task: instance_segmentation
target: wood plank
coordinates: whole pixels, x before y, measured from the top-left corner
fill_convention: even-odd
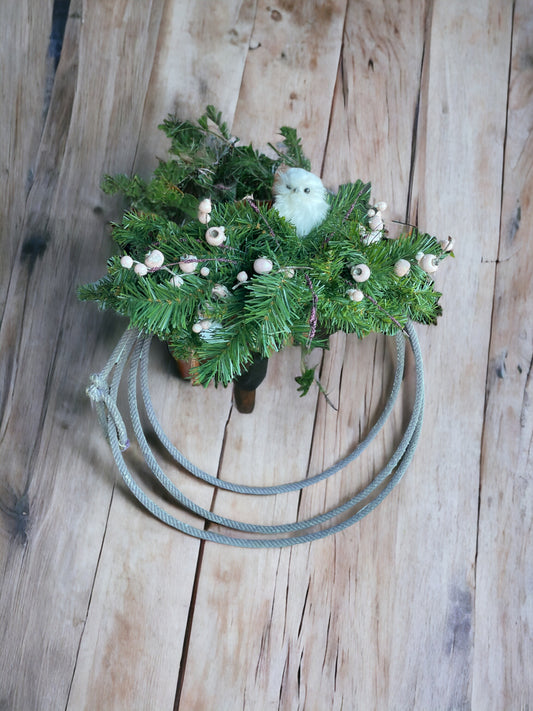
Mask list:
[[[388,204],[388,209],[384,216],[392,236],[401,228],[395,226],[391,220],[405,220],[409,195],[412,164],[409,150],[416,138],[421,71],[424,48],[424,24],[430,7],[428,3],[407,3],[401,8],[396,8],[386,1],[351,4],[345,27],[344,50],[339,67],[336,87],[333,120],[325,163],[326,180],[330,172],[335,175],[339,183],[361,179],[372,182],[372,196],[376,201],[385,200]]]
[[[481,467],[480,517],[476,577],[473,708],[500,708],[527,709],[533,705],[533,682],[530,674],[533,661],[533,607],[531,602],[533,559],[531,543],[533,532],[532,482],[533,462],[531,448],[533,425],[530,404],[532,390],[533,324],[530,289],[531,279],[529,266],[533,259],[531,201],[533,190],[533,73],[531,60],[533,24],[531,3],[518,1],[514,8],[514,15],[500,239],[497,263]]]
[[[2,259],[0,263],[0,319],[3,313],[12,267],[19,244],[26,198],[33,179],[37,150],[43,126],[46,87],[49,80],[51,67],[47,59],[52,13],[52,1],[35,3],[30,0],[14,3],[2,3],[0,7],[0,27],[9,28],[0,47],[0,62],[2,69],[0,76],[1,115],[0,126],[0,242],[2,246]]]
[[[414,464],[397,492],[398,516],[389,549],[379,554],[393,566],[379,579],[379,625],[389,632],[379,648],[386,663],[378,682],[378,697],[383,705],[423,708],[433,707],[436,697],[443,708],[471,708],[473,652],[473,621],[479,477],[485,379],[491,313],[494,265],[481,262],[496,255],[505,119],[508,50],[511,30],[511,7],[505,2],[483,2],[465,10],[463,3],[434,3],[423,80],[410,217],[430,232],[457,238],[456,260],[444,264],[435,279],[442,293],[444,314],[437,329],[419,329],[424,356],[428,397],[422,439]],[[483,224],[466,222],[473,205],[483,214]],[[391,610],[390,616],[380,610]]]
[[[130,170],[132,163],[144,95],[149,76],[149,63],[134,64],[138,52],[146,59],[154,50],[156,37],[148,31],[147,17],[159,11],[157,3],[102,2],[91,6],[82,19],[80,3],[72,3],[63,52],[57,74],[47,123],[40,145],[35,178],[27,205],[22,235],[35,223],[47,226],[46,249],[34,267],[18,260],[12,275],[5,314],[0,333],[0,351],[11,356],[3,362],[3,382],[9,384],[2,419],[1,457],[11,465],[3,474],[1,552],[3,574],[1,585],[2,629],[0,675],[2,682],[2,701],[8,708],[49,709],[65,708],[85,620],[113,488],[109,451],[100,437],[87,437],[98,430],[84,391],[88,374],[104,357],[120,326],[114,317],[103,318],[88,306],[76,303],[73,286],[100,271],[110,248],[105,224],[113,201],[103,201],[98,188],[102,171]],[[136,43],[125,41],[135,35]]]
[[[199,546],[198,541],[179,534],[150,518],[146,511],[136,507],[129,493],[120,487],[112,502],[97,575],[72,685],[68,707],[72,709],[113,707],[173,709],[175,695],[195,578]],[[153,150],[161,156],[168,146],[161,144],[156,125],[170,112],[179,111],[181,116],[195,118],[204,110],[206,101],[213,101],[226,110],[225,119],[231,122],[237,98],[239,68],[244,66],[253,19],[253,3],[197,4],[168,2],[163,11],[149,87],[144,104],[143,122],[136,154],[135,171],[146,175],[154,164]],[[150,376],[152,396],[165,431],[186,456],[211,474],[216,476],[231,402],[231,389],[198,388],[177,380],[175,370],[165,349],[155,347],[151,362]],[[212,488],[193,481],[168,461],[168,457],[159,457],[163,469],[192,500],[209,509],[213,495]],[[149,485],[149,492],[166,510],[173,510],[157,489]],[[192,516],[174,508],[173,513],[190,524],[204,526]],[[110,668],[123,668],[124,659],[128,659],[128,673],[117,675],[108,673]],[[207,17],[211,18],[209,34],[206,30]],[[134,469],[138,459],[129,457]],[[146,485],[146,476],[139,479]]]
[[[47,124],[40,147],[35,178],[28,196],[26,212],[21,215],[21,238],[17,246],[17,260],[10,279],[6,314],[1,324],[0,335],[4,357],[1,364],[1,373],[4,390],[0,433],[3,447],[9,446],[20,422],[25,422],[29,441],[37,442],[39,430],[42,424],[37,408],[32,417],[27,418],[28,402],[45,399],[42,391],[46,391],[46,374],[53,359],[50,355],[57,340],[57,333],[50,344],[46,344],[46,340],[50,340],[49,332],[43,341],[50,350],[42,352],[43,360],[40,368],[36,368],[35,379],[32,371],[23,373],[20,365],[25,347],[24,330],[30,329],[34,318],[31,310],[35,303],[43,300],[43,296],[35,292],[36,283],[41,281],[46,271],[34,270],[39,258],[44,258],[49,238],[50,205],[45,205],[44,194],[51,188],[55,191],[57,178],[56,163],[63,159],[64,142],[60,139],[67,130],[75,88],[76,72],[65,72],[64,68],[71,68],[71,57],[77,55],[79,21],[73,20],[70,24],[66,39],[63,65],[56,78],[56,96],[62,96],[60,104],[63,111],[49,113]],[[32,467],[29,463],[35,451],[27,447],[14,447],[10,453],[11,469],[3,479],[3,497],[6,501],[18,491],[19,495],[28,489],[24,477]],[[24,237],[36,243],[35,252],[24,259],[25,243]],[[58,285],[58,303],[63,304],[65,281]],[[22,386],[27,389],[25,398],[19,401],[16,390]],[[43,229],[42,233],[35,231],[37,224]],[[53,326],[48,324],[42,327],[52,331]],[[23,318],[29,313],[27,323]],[[37,335],[36,342],[41,342]]]

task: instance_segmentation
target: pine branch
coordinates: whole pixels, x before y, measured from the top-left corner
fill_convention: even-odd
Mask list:
[[[285,164],[290,166],[302,168],[311,171],[311,164],[309,160],[305,155],[301,143],[301,139],[294,128],[284,126],[280,128],[280,133],[283,137],[283,144],[285,150],[281,151],[272,144],[268,144]]]

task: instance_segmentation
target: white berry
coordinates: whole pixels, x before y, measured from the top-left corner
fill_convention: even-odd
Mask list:
[[[273,270],[273,264],[271,260],[265,257],[262,257],[255,260],[253,266],[254,271],[258,274],[267,274]]]
[[[225,285],[217,283],[213,287],[211,291],[212,296],[219,298],[224,298],[228,297],[230,293],[228,289]]]
[[[209,214],[205,212],[199,211],[198,212],[198,220],[203,224],[207,224],[210,222],[211,218]]]
[[[448,236],[447,240],[439,241],[439,245],[444,252],[449,252],[453,250],[454,246],[455,243],[453,238]]]
[[[375,214],[375,215],[371,217],[369,221],[369,225],[372,230],[381,230],[383,226],[383,223],[381,214],[378,210]]]
[[[358,302],[362,301],[364,297],[364,293],[360,290],[356,288],[352,288],[354,289],[350,289],[346,292],[349,299],[353,301]]]
[[[164,254],[159,250],[155,249],[150,252],[146,254],[144,262],[146,266],[150,269],[158,269],[163,265],[164,261]]]
[[[367,234],[362,237],[363,244],[367,245],[381,241],[383,234],[380,230],[375,230]]]
[[[127,269],[131,269],[131,266],[132,268],[134,262],[132,258],[128,255],[123,255],[120,260],[121,266]]]
[[[242,271],[237,274],[237,280],[242,283],[248,280],[248,274],[244,271]]]
[[[351,272],[352,278],[357,282],[364,282],[368,280],[371,274],[370,268],[365,264],[360,264],[352,267]]]
[[[201,201],[200,202],[198,206],[198,211],[204,213],[210,213],[212,209],[212,204],[210,198],[206,198]]]
[[[205,277],[209,275],[210,271],[211,270],[207,267],[205,266],[200,269],[200,274]]]
[[[205,238],[208,244],[212,246],[220,246],[226,239],[225,228],[220,226],[216,227],[213,226],[208,229],[205,234]]]
[[[145,264],[139,263],[139,262],[135,264],[134,270],[136,274],[140,276],[144,276],[148,273],[148,269]]]
[[[202,323],[198,322],[194,324],[193,323],[192,330],[193,332],[199,334],[197,333],[201,333],[203,329],[201,324]]]
[[[423,271],[429,274],[436,272],[438,268],[438,262],[435,255],[431,254],[425,254],[419,263],[420,266]]]
[[[382,201],[378,202],[377,202],[375,206],[376,210],[380,211],[382,212],[386,210],[388,206],[386,202]]]
[[[184,282],[184,281],[182,277],[178,275],[174,275],[170,280],[171,285],[178,288],[182,286]]]
[[[399,259],[396,263],[394,267],[394,272],[398,277],[402,277],[408,274],[410,270],[411,265],[409,261],[404,259]]]
[[[183,273],[191,273],[195,271],[197,267],[198,263],[197,257],[193,255],[185,255],[179,263],[179,267]]]

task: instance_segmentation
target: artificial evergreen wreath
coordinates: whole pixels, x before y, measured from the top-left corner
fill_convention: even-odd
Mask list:
[[[99,281],[79,287],[78,294],[82,300],[95,300],[103,308],[112,308],[129,318],[130,326],[167,342],[175,358],[195,360],[194,379],[206,387],[211,381],[226,386],[248,368],[257,353],[266,358],[288,345],[300,345],[305,355],[316,347],[327,348],[329,335],[341,330],[361,337],[372,332],[395,335],[411,321],[433,324],[442,311],[431,275],[452,249],[452,240],[440,242],[415,228],[395,239],[388,239],[382,216],[387,205],[371,203],[371,186],[360,181],[340,186],[336,194],[327,194],[327,208],[320,223],[303,236],[295,218],[272,203],[273,182],[290,169],[310,170],[295,129],[281,127],[282,146],[271,146],[274,158],[238,142],[212,106],[195,122],[169,117],[160,127],[171,141],[171,160],[161,161],[149,183],[136,176],[105,177],[102,188],[108,193],[122,193],[131,205],[111,233],[121,253],[108,259],[108,274]],[[304,368],[297,379],[303,395],[315,380],[313,370]]]

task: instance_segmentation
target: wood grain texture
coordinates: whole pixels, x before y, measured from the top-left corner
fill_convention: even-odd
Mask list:
[[[328,129],[335,75],[339,61],[346,4],[346,0],[333,0],[303,3],[287,0],[275,5],[262,0],[258,4],[250,45],[253,49],[248,55],[233,127],[234,134],[250,140],[265,151],[269,142],[275,144],[280,141],[279,128],[285,124],[297,127],[315,174],[321,174]]]
[[[8,29],[1,51],[0,203],[3,257],[0,261],[0,444],[0,619],[0,709],[8,711],[104,709],[317,711],[343,709],[527,709],[532,707],[531,453],[531,300],[529,296],[533,8],[528,0],[483,0],[467,6],[459,1],[339,0],[312,2],[128,0],[72,1],[65,40],[46,115],[47,54],[53,2],[0,4],[0,26]],[[110,248],[108,222],[121,214],[121,202],[102,196],[99,185],[103,173],[150,173],[168,146],[156,126],[170,111],[192,119],[209,103],[218,105],[235,134],[264,148],[282,124],[298,126],[314,168],[331,188],[359,177],[373,181],[373,197],[389,202],[386,218],[416,222],[433,234],[456,237],[456,259],[446,261],[435,276],[445,310],[437,328],[419,328],[426,370],[427,402],[421,445],[402,483],[371,516],[333,538],[283,550],[253,551],[202,543],[166,528],[136,506],[123,486],[84,392],[89,374],[103,366],[125,322],[75,300],[75,285],[101,276]],[[193,461],[228,480],[268,484],[314,474],[343,456],[366,432],[382,406],[392,377],[393,345],[387,338],[354,339],[337,333],[321,361],[320,376],[338,410],[330,409],[316,391],[300,400],[293,379],[299,372],[299,352],[291,348],[272,358],[252,416],[236,412],[229,389],[201,389],[177,380],[165,346],[153,344],[149,380],[159,417],[171,439]],[[362,459],[328,482],[288,497],[239,498],[191,480],[156,447],[162,467],[189,497],[218,513],[258,522],[280,522],[313,515],[353,494],[384,463],[405,424],[413,388],[411,373],[388,427]],[[151,481],[136,446],[126,453],[138,480],[159,503],[190,522],[194,518],[172,506]]]
[[[411,216],[432,231],[458,238],[456,257],[449,270],[443,267],[435,281],[443,293],[444,314],[437,329],[420,331],[425,363],[428,398],[421,444],[416,461],[399,492],[403,531],[424,531],[410,545],[400,538],[398,562],[416,578],[404,599],[410,611],[402,620],[397,639],[405,638],[417,619],[419,664],[409,655],[404,669],[396,647],[396,680],[401,681],[402,704],[426,708],[437,696],[443,708],[469,708],[471,704],[474,631],[476,541],[481,445],[484,411],[483,400],[491,315],[494,265],[483,263],[483,257],[497,252],[509,50],[512,8],[506,3],[485,2],[465,11],[463,6],[440,3],[433,4],[427,61],[422,77],[420,120],[417,137]],[[474,203],[483,215],[483,222],[471,224],[468,217]],[[404,508],[408,500],[418,504]]]
[[[533,187],[533,80],[532,55],[533,19],[529,2],[517,2],[515,7],[510,79],[500,240],[497,262],[481,468],[480,514],[477,561],[473,706],[479,708],[500,707],[522,709],[530,707],[533,696],[533,684],[529,671],[533,662],[532,548],[533,516],[531,477],[533,471],[532,448],[531,380],[533,357],[533,323],[529,265],[533,261],[531,202]]]
[[[0,319],[3,313],[11,271],[19,245],[25,202],[33,180],[37,150],[45,118],[45,105],[47,85],[51,78],[52,68],[48,59],[48,45],[52,19],[52,1],[36,3],[28,0],[15,3],[3,3],[0,7],[0,27],[4,28],[2,47],[2,69],[0,76],[0,241],[2,245],[2,259],[0,263]]]
[[[257,0],[234,0],[221,2],[209,0],[200,3],[166,0],[159,32],[158,43],[143,114],[143,125],[136,161],[136,170],[147,175],[157,166],[156,157],[164,157],[168,149],[168,140],[164,134],[154,129],[169,113],[185,119],[195,119],[202,114],[207,104],[214,104],[221,112],[230,126],[234,115],[256,12]]]
[[[114,477],[105,446],[88,446],[86,418],[91,416],[84,392],[88,374],[103,357],[116,335],[116,319],[104,320],[75,302],[74,287],[78,281],[97,274],[93,260],[104,261],[109,249],[104,225],[107,218],[98,190],[102,169],[117,170],[129,159],[120,152],[120,136],[137,134],[142,104],[134,88],[143,83],[143,68],[136,65],[126,50],[119,59],[114,47],[129,33],[136,33],[139,51],[150,52],[150,38],[139,31],[152,4],[109,3],[101,3],[83,17],[81,3],[72,3],[62,56],[58,69],[46,125],[39,147],[35,177],[23,217],[19,253],[34,224],[46,226],[46,247],[36,263],[17,259],[11,278],[5,315],[1,325],[2,380],[7,386],[2,410],[1,457],[10,464],[2,472],[1,598],[2,616],[1,704],[12,709],[55,709],[66,705],[104,533]],[[108,332],[96,346],[86,335],[103,326]],[[98,108],[98,121],[86,111],[93,100]],[[130,167],[135,145],[129,155]]]

